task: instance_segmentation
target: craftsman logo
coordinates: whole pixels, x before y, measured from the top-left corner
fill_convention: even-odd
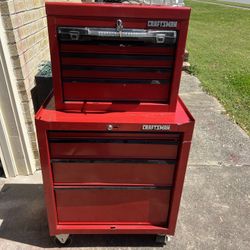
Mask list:
[[[150,28],[157,27],[161,27],[168,28],[166,27],[172,28],[176,28],[177,26],[177,21],[161,21],[153,20],[149,20],[148,23],[148,27],[152,27]]]
[[[151,130],[155,131],[165,131],[170,130],[170,125],[150,125],[146,124],[148,125],[143,125],[142,127],[142,131],[143,130],[153,131]]]

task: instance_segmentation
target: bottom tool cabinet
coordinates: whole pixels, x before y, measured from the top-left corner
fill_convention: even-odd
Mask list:
[[[155,113],[125,112],[99,113],[69,113],[55,110],[52,105],[53,97],[36,113],[36,123],[38,140],[39,144],[45,194],[49,225],[50,235],[75,234],[147,234],[170,235],[174,234],[190,146],[194,123],[194,120],[180,99],[175,113],[159,112]]]

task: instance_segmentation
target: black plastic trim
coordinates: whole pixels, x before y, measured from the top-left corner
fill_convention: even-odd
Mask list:
[[[74,186],[69,187],[65,186],[56,187],[55,185],[54,190],[77,190],[81,189],[90,190],[171,190],[172,188],[172,186]]]
[[[101,163],[122,163],[126,164],[130,163],[137,164],[163,164],[172,165],[176,164],[176,160],[172,160],[152,159],[53,159],[50,161],[53,165],[53,163],[94,163],[92,164]]]

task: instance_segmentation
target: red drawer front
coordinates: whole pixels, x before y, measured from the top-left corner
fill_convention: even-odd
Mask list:
[[[136,67],[140,66],[149,67],[168,67],[173,66],[173,61],[169,60],[165,60],[163,59],[156,61],[147,61],[143,58],[140,58],[136,60],[130,60],[135,58],[131,57],[131,59],[127,58],[129,57],[128,55],[124,55],[125,59],[114,58],[108,58],[98,57],[98,53],[94,58],[87,56],[90,54],[84,54],[83,57],[76,57],[78,58],[70,57],[62,57],[61,61],[64,66],[69,66],[73,65],[82,66],[102,66],[123,67],[121,66],[128,67],[132,67],[132,66]]]
[[[145,55],[173,56],[175,55],[175,49],[174,47],[158,46],[149,46],[151,47],[143,46],[130,46],[110,45],[106,45],[104,46],[89,44],[86,46],[82,44],[73,44],[61,43],[60,45],[60,49],[62,53],[86,53],[101,54],[99,55],[106,54],[115,54],[119,53],[121,55]]]
[[[102,83],[92,80],[86,79],[85,81],[81,80],[78,82],[65,82],[63,90],[64,92],[64,99],[67,101],[72,101],[76,100],[80,101],[84,100],[89,101],[95,100],[110,101],[135,101],[142,100],[148,102],[164,102],[169,94],[169,84],[164,80],[144,80],[149,84],[141,84],[139,81],[133,80],[133,83],[128,81],[124,81],[118,82],[118,80],[114,80],[111,84],[110,81]],[[155,81],[157,84],[150,84]],[[165,82],[164,84],[158,84],[158,83]]]
[[[103,161],[101,163],[97,161],[91,162],[55,162],[52,164],[53,170],[54,182],[62,184],[66,183],[91,184],[95,184],[99,183],[104,184],[139,184],[168,185],[172,185],[173,179],[174,169],[175,165],[164,161],[152,161],[152,164],[150,161],[138,162],[129,162],[124,159],[124,163],[112,161],[107,162]]]
[[[177,152],[178,146],[176,143],[160,140],[111,140],[107,139],[103,140],[86,140],[81,140],[68,141],[64,140],[50,140],[50,148],[51,158],[139,158],[162,159],[175,159],[177,156]]]
[[[150,189],[96,189],[85,188],[73,189],[63,189],[57,188],[55,191],[58,217],[59,223],[68,222],[77,222],[88,223],[88,222],[117,224],[115,223],[148,223],[154,225],[166,225],[167,223],[170,195],[170,190]]]
[[[155,102],[168,102],[169,96],[169,91],[171,84],[175,58],[175,46],[170,46],[150,45],[142,44],[140,45],[126,42],[121,46],[120,42],[116,43],[111,42],[96,44],[92,42],[76,43],[71,41],[70,43],[61,41],[59,43],[60,52],[61,72],[63,91],[63,95],[64,101],[132,101]]]
[[[100,78],[117,79],[115,78],[122,79],[150,79],[154,80],[161,79],[170,78],[171,74],[171,72],[166,70],[160,69],[147,69],[139,71],[135,71],[127,67],[127,68],[124,67],[123,69],[119,68],[111,70],[108,71],[105,67],[87,67],[80,69],[80,67],[67,67],[65,66],[63,71],[62,74],[63,78],[73,78],[73,79],[77,77],[80,78]]]

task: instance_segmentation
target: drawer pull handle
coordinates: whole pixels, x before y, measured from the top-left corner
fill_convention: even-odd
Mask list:
[[[72,187],[64,186],[56,186],[55,185],[54,190],[92,190],[171,190],[172,188],[172,186],[70,186]]]

